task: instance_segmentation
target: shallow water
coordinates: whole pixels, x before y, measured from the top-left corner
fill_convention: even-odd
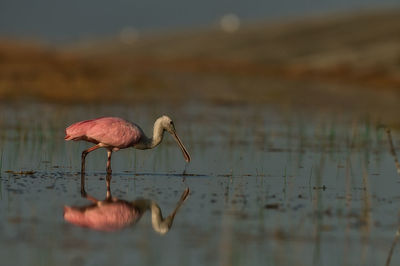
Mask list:
[[[130,106],[62,106],[33,104],[29,105],[2,105],[0,115],[1,174],[0,191],[0,254],[4,265],[128,265],[134,263],[144,265],[385,265],[394,244],[390,265],[397,265],[400,261],[396,232],[399,227],[400,185],[393,158],[390,153],[385,132],[366,116],[353,116],[346,114],[313,114],[288,110],[283,111],[259,106],[216,106],[188,104],[181,107],[140,105]],[[63,205],[84,206],[91,203],[81,196],[80,153],[90,145],[82,142],[64,142],[64,128],[76,121],[107,115],[120,116],[137,123],[149,134],[155,118],[164,113],[174,118],[177,131],[192,157],[192,163],[186,164],[178,147],[170,136],[165,136],[163,143],[154,150],[138,151],[130,148],[113,154],[111,189],[112,196],[127,201],[144,198],[157,202],[165,217],[173,210],[182,192],[188,187],[191,193],[177,214],[169,232],[162,236],[153,230],[150,213],[146,211],[137,223],[115,232],[101,232],[75,226],[63,220]],[[101,201],[106,198],[106,151],[99,150],[87,155],[86,192]],[[396,147],[400,137],[394,131],[393,138]]]

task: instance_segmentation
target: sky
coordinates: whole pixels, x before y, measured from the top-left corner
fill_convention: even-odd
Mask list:
[[[293,17],[302,17],[322,13],[337,12],[390,7],[395,6],[400,7],[400,0],[258,0],[124,0],[5,0],[0,0],[0,37],[31,38],[54,42],[67,42],[87,38],[108,36],[117,34],[122,30],[128,28],[134,29],[140,32],[186,29],[193,27],[205,27],[216,24],[223,15],[234,14],[242,21],[246,22],[276,19],[287,19]]]

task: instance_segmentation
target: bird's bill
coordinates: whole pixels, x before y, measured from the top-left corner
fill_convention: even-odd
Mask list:
[[[189,194],[190,191],[189,188],[186,188],[184,192],[182,193],[181,197],[176,206],[175,209],[169,216],[173,217],[172,218],[172,220],[175,216],[180,207],[182,206],[184,202],[187,198]]]
[[[173,136],[177,142],[182,152],[186,162],[190,162],[191,159],[189,154],[183,144],[178,136],[175,132],[173,132]]]

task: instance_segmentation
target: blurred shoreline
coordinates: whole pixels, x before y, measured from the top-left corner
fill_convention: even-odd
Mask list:
[[[82,103],[91,102],[131,104],[137,102],[203,102],[219,104],[268,104],[284,106],[297,106],[306,108],[364,110],[395,115],[400,94],[400,9],[340,15],[322,16],[286,22],[262,23],[244,25],[233,32],[225,32],[218,28],[214,28],[147,36],[129,37],[78,43],[64,47],[53,47],[41,45],[34,42],[0,39],[0,101],[10,101],[29,100],[62,103]]]

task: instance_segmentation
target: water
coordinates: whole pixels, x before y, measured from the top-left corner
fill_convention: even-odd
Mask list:
[[[2,105],[0,115],[1,178],[0,187],[0,254],[5,265],[159,265],[385,265],[393,244],[390,266],[400,263],[396,235],[399,225],[400,186],[394,160],[390,153],[385,132],[368,116],[298,112],[257,106],[214,106],[195,104],[177,106],[149,105],[121,106],[65,106],[33,104],[22,105]],[[139,198],[151,199],[157,203],[165,216],[173,211],[184,189],[189,188],[190,194],[177,214],[169,232],[162,236],[153,230],[150,213],[146,211],[137,223],[115,232],[102,232],[75,226],[63,220],[64,205],[83,206],[91,203],[81,196],[80,153],[90,144],[64,141],[64,128],[75,121],[106,115],[117,115],[136,122],[148,133],[156,117],[165,113],[174,118],[177,131],[192,157],[191,164],[186,164],[178,147],[169,135],[158,148],[146,151],[123,150],[113,154],[111,189],[112,196],[125,201],[133,201]],[[106,199],[106,151],[99,150],[87,155],[86,192],[99,200]],[[392,136],[396,146],[400,137],[395,131]]]

